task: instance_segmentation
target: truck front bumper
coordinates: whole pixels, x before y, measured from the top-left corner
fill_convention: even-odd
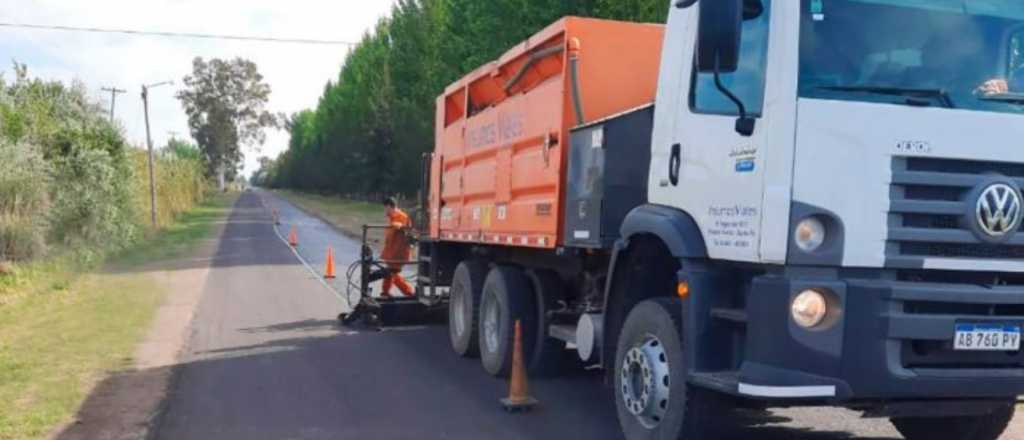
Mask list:
[[[965,352],[952,349],[956,323],[1024,325],[1024,286],[984,286],[961,284],[910,282],[879,279],[793,277],[766,274],[753,280],[747,303],[746,343],[738,378],[737,394],[767,399],[822,399],[836,401],[1011,397],[1024,394],[1024,352]],[[790,299],[807,288],[828,289],[840,300],[841,317],[830,329],[811,331],[798,327],[790,317]]]

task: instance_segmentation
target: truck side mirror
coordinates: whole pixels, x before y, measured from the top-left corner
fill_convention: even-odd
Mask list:
[[[739,61],[743,21],[758,18],[764,13],[764,6],[761,0],[702,0],[699,5],[695,65],[695,69],[701,73],[713,73],[716,87],[720,92],[736,104],[739,114],[734,130],[743,136],[752,136],[756,125],[756,120],[748,115],[744,103],[723,85],[720,74],[737,72]],[[697,1],[681,0],[676,3],[676,7],[690,7]]]
[[[696,54],[696,67],[699,73],[731,73],[737,70],[741,38],[744,4],[744,0],[704,0],[699,3]]]

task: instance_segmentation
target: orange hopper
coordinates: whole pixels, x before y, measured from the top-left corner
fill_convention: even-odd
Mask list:
[[[663,25],[631,23],[567,16],[449,86],[436,102],[435,145],[430,174],[430,237],[436,240],[486,243],[490,245],[554,249],[563,242],[562,220],[571,129],[654,103],[664,31]]]

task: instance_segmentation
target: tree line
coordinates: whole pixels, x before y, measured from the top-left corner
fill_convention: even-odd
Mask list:
[[[287,150],[276,159],[261,159],[262,168],[254,175],[254,184],[349,196],[371,196],[397,193],[414,194],[420,185],[422,155],[433,149],[435,100],[446,86],[479,66],[496,58],[517,43],[562,17],[571,15],[644,22],[664,22],[669,8],[667,0],[398,0],[388,17],[381,19],[348,54],[337,78],[327,83],[316,107],[290,116],[285,123],[291,137]]]

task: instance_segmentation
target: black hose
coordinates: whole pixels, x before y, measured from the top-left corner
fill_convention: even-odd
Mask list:
[[[533,66],[536,62],[547,57],[562,53],[564,51],[564,47],[560,46],[555,46],[545,49],[539,50],[530,54],[527,61],[505,85],[504,89],[507,94],[510,91],[512,87],[520,81],[528,69]]]
[[[569,58],[571,88],[571,92],[574,109],[576,115],[577,125],[583,125],[585,121],[583,110],[579,79],[578,56],[574,53],[572,53]]]

